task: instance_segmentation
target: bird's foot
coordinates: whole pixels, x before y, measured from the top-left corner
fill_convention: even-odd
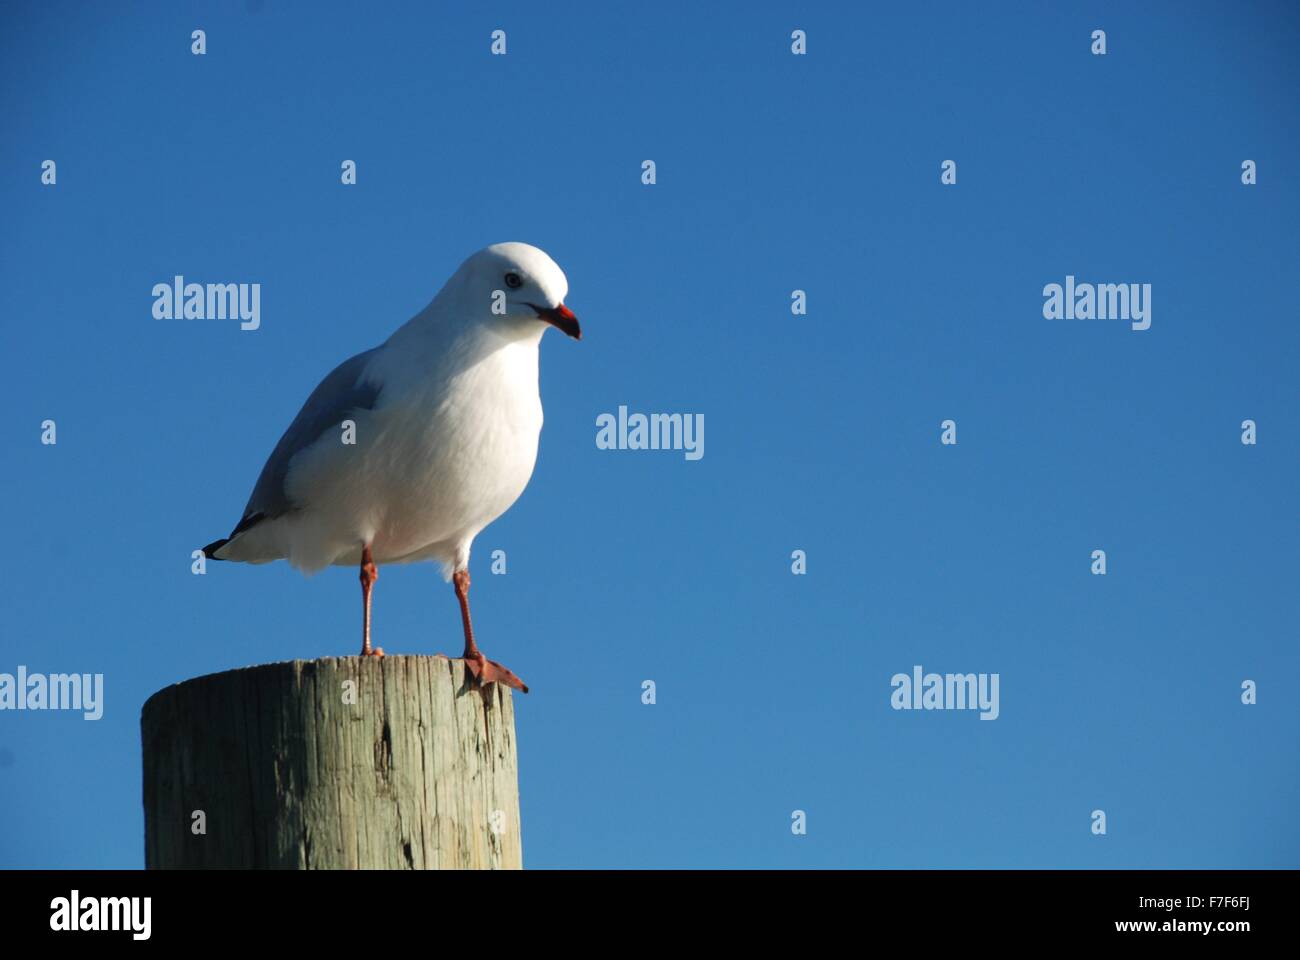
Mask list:
[[[481,685],[495,682],[499,682],[525,693],[529,692],[528,686],[508,668],[498,662],[487,659],[479,652],[473,655],[468,655],[463,658],[467,668]]]
[[[359,656],[366,657],[371,656],[381,658],[385,656],[384,651],[382,647],[376,647],[372,649],[363,648]]]

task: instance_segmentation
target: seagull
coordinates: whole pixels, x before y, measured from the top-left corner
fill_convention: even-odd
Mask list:
[[[548,326],[581,340],[579,320],[564,303],[569,283],[559,266],[541,248],[512,241],[490,246],[468,257],[428,306],[380,345],[346,360],[321,381],[275,446],[232,533],[202,549],[207,558],[257,564],[282,559],[308,575],[331,565],[358,565],[362,590],[362,656],[383,656],[383,648],[371,648],[371,595],[380,564],[438,561],[459,602],[465,644],[462,656],[478,684],[500,682],[526,693],[529,688],[508,668],[483,656],[474,638],[468,601],[470,551],[475,536],[510,507],[523,492],[534,470],[543,415],[538,386],[538,346]]]

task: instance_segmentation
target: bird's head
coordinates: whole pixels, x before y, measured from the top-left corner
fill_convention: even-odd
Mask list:
[[[563,302],[568,290],[567,278],[551,257],[539,248],[521,242],[507,242],[492,245],[471,256],[460,268],[463,284],[460,295],[473,299],[481,298],[483,313],[490,321],[513,329],[529,328],[537,324],[552,325],[574,339],[581,339],[581,331],[577,317]]]

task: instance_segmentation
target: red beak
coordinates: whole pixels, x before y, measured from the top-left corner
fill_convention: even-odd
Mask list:
[[[581,331],[578,319],[572,311],[563,304],[553,308],[544,308],[531,304],[539,317],[575,340],[581,340]]]

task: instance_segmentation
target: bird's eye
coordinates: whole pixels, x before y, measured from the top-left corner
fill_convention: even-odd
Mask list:
[[[509,272],[505,274],[504,280],[507,286],[512,289],[517,289],[522,286],[523,282],[521,277],[516,272]]]

